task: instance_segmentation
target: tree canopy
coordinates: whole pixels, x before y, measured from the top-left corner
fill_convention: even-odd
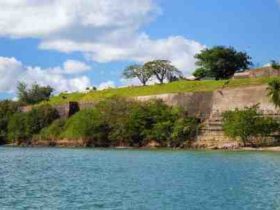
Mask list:
[[[52,87],[48,86],[41,86],[35,83],[32,85],[30,89],[29,90],[26,83],[20,82],[17,87],[17,95],[19,99],[20,102],[27,104],[35,104],[45,100],[48,100],[54,90]]]
[[[138,78],[141,83],[145,86],[146,84],[153,75],[152,71],[151,71],[143,66],[141,65],[130,65],[124,70],[123,74],[126,79],[129,79]]]
[[[273,60],[271,62],[271,66],[273,69],[280,70],[280,65],[277,61]]]
[[[182,72],[178,70],[175,66],[172,65],[170,61],[166,60],[153,60],[155,61],[150,61],[144,64],[144,68],[149,69],[147,70],[153,73],[153,74],[161,84],[163,83],[165,79],[169,81],[170,82],[174,81],[175,78],[178,77],[182,76]]]
[[[247,69],[251,64],[251,57],[247,53],[243,52],[238,52],[232,47],[217,46],[210,49],[206,49],[202,50],[200,54],[194,55],[197,60],[196,65],[200,67],[194,72],[193,76],[204,77],[213,77],[217,80],[224,79],[228,79],[233,76],[235,72]]]
[[[165,81],[172,82],[178,80],[181,76],[182,78],[182,72],[178,70],[175,66],[172,65],[170,61],[166,60],[154,60],[152,61],[147,62],[143,65],[131,65],[126,68],[123,73],[123,76],[127,79],[131,79],[136,78],[145,86],[149,80],[153,77],[155,77],[160,83],[161,84]]]

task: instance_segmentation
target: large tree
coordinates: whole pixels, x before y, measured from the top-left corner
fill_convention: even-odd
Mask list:
[[[32,85],[30,89],[29,90],[26,83],[20,82],[17,87],[17,93],[19,101],[26,104],[35,104],[45,100],[48,100],[54,90],[52,87],[48,86],[41,86],[35,83]]]
[[[202,50],[200,54],[194,55],[197,60],[196,64],[200,68],[193,74],[197,76],[201,76],[213,77],[217,80],[224,79],[228,79],[233,76],[235,72],[240,71],[247,69],[252,64],[251,58],[247,53],[243,52],[239,52],[231,47],[217,46],[210,49],[206,49]]]
[[[130,65],[124,70],[123,74],[126,79],[131,79],[135,78],[139,79],[140,82],[145,86],[146,84],[153,75],[153,73],[148,69],[141,65]]]
[[[170,82],[174,81],[174,77],[175,78],[182,76],[182,73],[176,67],[172,65],[170,61],[166,60],[153,60],[155,61],[151,61],[144,64],[144,68],[148,69],[148,71],[152,72],[156,77],[160,83],[161,84],[163,83],[165,79],[169,81]]]
[[[277,61],[273,60],[271,62],[271,66],[273,69],[280,70],[280,65]]]
[[[276,108],[280,108],[280,81],[279,79],[275,79],[270,82],[269,83],[267,90],[268,91],[268,95],[270,98],[272,102],[275,106]]]

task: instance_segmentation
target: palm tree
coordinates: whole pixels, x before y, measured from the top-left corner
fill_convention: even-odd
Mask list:
[[[272,102],[275,106],[276,108],[280,108],[280,81],[279,79],[275,79],[270,82],[269,83],[269,87],[267,88],[268,92],[268,96],[269,96]]]

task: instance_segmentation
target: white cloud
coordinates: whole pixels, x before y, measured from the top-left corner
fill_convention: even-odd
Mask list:
[[[67,74],[77,74],[85,72],[90,70],[92,68],[86,64],[82,62],[75,60],[67,60],[63,65],[64,72]]]
[[[153,0],[42,0],[38,1],[34,0],[0,0],[0,36],[21,38],[30,37],[41,39],[40,49],[53,49],[67,53],[76,51],[81,52],[88,57],[95,61],[102,62],[106,62],[124,60],[139,62],[158,58],[170,60],[187,75],[194,69],[194,62],[193,55],[199,52],[204,46],[197,42],[193,41],[181,36],[172,36],[160,39],[152,39],[146,34],[141,32],[141,28],[159,14],[160,10]]]
[[[106,81],[108,82],[104,82],[99,85],[97,89],[99,90],[103,90],[111,88],[115,88],[116,87],[114,82],[112,81]]]
[[[31,84],[35,82],[41,85],[49,85],[55,88],[56,92],[70,91],[71,92],[76,91],[80,91],[84,90],[91,85],[89,78],[85,76],[73,77],[68,77],[63,74],[63,69],[60,67],[51,68],[47,69],[43,69],[39,67],[29,67],[24,65],[19,61],[14,58],[0,57],[0,92],[4,92],[15,93],[17,84],[20,81],[26,82],[27,84]]]

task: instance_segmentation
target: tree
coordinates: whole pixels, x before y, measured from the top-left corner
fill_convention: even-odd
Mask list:
[[[175,66],[171,65],[171,62],[167,60],[153,60],[155,61],[151,61],[144,64],[144,68],[148,69],[148,71],[153,73],[161,84],[163,84],[164,80],[166,79],[170,82],[174,80],[174,77],[181,76],[182,76],[182,72],[178,70]]]
[[[206,69],[202,68],[200,68],[196,69],[197,70],[193,73],[193,77],[194,75],[195,77],[200,79],[203,78],[207,77],[208,74],[206,73],[208,73]]]
[[[230,47],[229,48],[222,46],[217,46],[210,49],[206,49],[202,50],[200,54],[194,55],[197,60],[196,65],[200,67],[193,75],[204,76],[213,77],[217,80],[224,79],[228,79],[233,76],[235,72],[247,69],[251,64],[251,57],[246,54],[248,53],[242,52],[237,52],[234,48]]]
[[[273,60],[271,62],[271,66],[273,69],[280,70],[280,65],[277,61]]]
[[[151,71],[143,66],[139,65],[130,65],[124,70],[123,74],[126,79],[138,78],[143,85],[144,87],[146,84],[153,75],[152,71]]]
[[[267,136],[278,130],[279,130],[279,125],[275,119],[268,117],[263,117],[258,110],[258,106],[254,106],[252,107],[248,107],[243,110],[236,109],[236,110],[223,113],[223,128],[227,136],[235,138],[240,137],[245,147],[249,143],[253,144],[252,138],[260,136],[263,137]]]
[[[27,104],[35,104],[45,100],[48,100],[54,90],[52,87],[48,86],[39,86],[39,85],[35,83],[30,87],[32,88],[28,89],[27,84],[20,82],[17,87],[17,94],[20,102]]]
[[[268,93],[268,95],[270,98],[272,102],[275,106],[276,108],[280,108],[280,81],[279,79],[275,79],[271,81],[268,85],[269,85],[267,89]]]

